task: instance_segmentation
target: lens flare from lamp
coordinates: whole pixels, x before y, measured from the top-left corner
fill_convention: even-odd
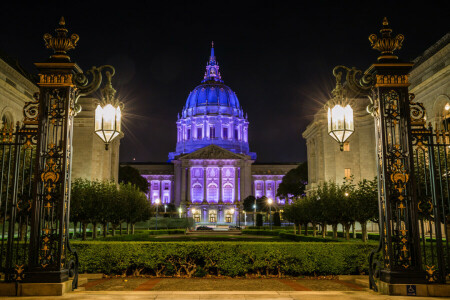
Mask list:
[[[343,149],[343,145],[345,141],[349,138],[354,131],[353,110],[349,104],[344,107],[338,104],[332,108],[328,107],[328,132],[330,136],[338,142],[341,146],[341,152]]]

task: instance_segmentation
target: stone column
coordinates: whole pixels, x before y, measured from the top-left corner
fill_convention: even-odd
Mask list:
[[[240,168],[240,196],[239,200],[243,200],[244,199],[243,194],[244,196],[244,187],[245,189],[244,177],[245,173],[244,162],[241,161]]]
[[[222,203],[223,201],[223,197],[222,180],[222,174],[223,166],[219,166],[219,201],[217,202]]]
[[[182,204],[186,204],[186,168],[182,163],[181,165],[181,202]]]
[[[207,202],[207,177],[206,179],[207,174],[206,169],[208,168],[204,167],[203,170],[203,202]]]
[[[187,173],[188,177],[186,189],[187,189],[187,199],[188,203],[191,203],[191,166],[188,166]]]
[[[159,180],[159,195],[160,203],[163,204],[163,200],[162,193],[163,189],[162,188],[163,180]]]
[[[234,199],[234,203],[238,203],[239,202],[238,189],[238,168],[239,167],[235,166],[235,181],[234,188],[235,194]]]

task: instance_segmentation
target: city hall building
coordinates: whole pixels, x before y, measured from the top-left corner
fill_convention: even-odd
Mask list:
[[[251,216],[246,217],[242,210],[242,201],[251,194],[257,198],[263,196],[273,199],[274,205],[279,207],[285,205],[285,200],[275,196],[285,173],[299,165],[295,163],[274,163],[266,164],[256,162],[256,153],[250,151],[248,131],[249,122],[234,91],[223,82],[215,55],[213,46],[204,77],[201,82],[188,96],[184,107],[176,122],[177,126],[175,151],[169,154],[167,163],[124,163],[138,169],[142,176],[146,178],[149,184],[148,199],[154,204],[157,198],[162,206],[172,203],[198,223],[211,224],[240,224],[240,222],[251,221]]]

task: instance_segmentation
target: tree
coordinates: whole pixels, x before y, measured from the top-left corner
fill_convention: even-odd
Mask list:
[[[365,179],[359,182],[356,188],[351,195],[352,201],[356,208],[355,220],[361,224],[362,232],[362,238],[363,242],[367,242],[367,222],[376,220],[378,217],[378,192],[377,177],[370,181]]]
[[[256,199],[253,195],[249,195],[251,196],[246,197],[243,202],[243,207],[245,212],[249,213],[254,211],[254,207]]]
[[[290,170],[283,178],[281,183],[278,188],[277,192],[277,196],[286,199],[290,199],[304,195],[305,186],[307,183],[307,164],[308,163],[304,162],[294,169]]]
[[[119,168],[119,183],[129,183],[133,184],[139,188],[139,190],[143,192],[143,193],[147,193],[149,188],[148,182],[145,178],[141,176],[138,170],[130,166],[124,166]]]
[[[151,208],[149,203],[144,193],[140,191],[140,189],[134,185],[130,183],[125,184],[121,182],[119,189],[119,197],[123,198],[120,201],[124,203],[125,217],[127,224],[131,224],[131,230],[134,235],[134,227],[137,222],[144,221],[149,219],[151,214]]]
[[[273,225],[276,226],[281,226],[281,221],[280,214],[278,211],[274,213],[273,216]]]

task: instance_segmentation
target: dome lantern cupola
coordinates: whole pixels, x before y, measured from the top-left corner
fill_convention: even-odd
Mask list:
[[[211,44],[211,52],[204,77],[200,85],[190,92],[182,112],[177,121],[177,141],[176,152],[169,153],[169,161],[173,159],[180,154],[192,152],[212,144],[216,145],[233,152],[249,155],[252,159],[256,159],[256,154],[249,151],[248,138],[248,123],[247,118],[240,106],[237,96],[231,88],[224,84],[219,70],[219,66],[214,53],[214,43]]]

